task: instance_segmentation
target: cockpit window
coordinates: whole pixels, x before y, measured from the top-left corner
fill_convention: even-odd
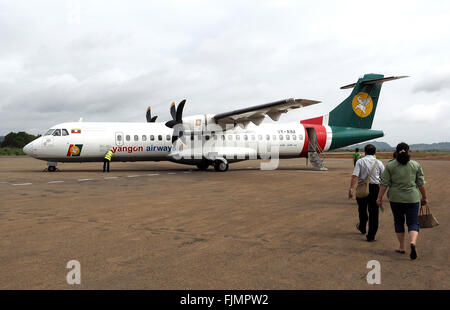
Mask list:
[[[60,129],[56,129],[53,133],[53,136],[61,136],[61,130]]]
[[[67,130],[66,129],[62,129],[62,136],[68,136],[69,134]]]
[[[44,136],[51,135],[53,133],[54,129],[49,129],[44,135]]]

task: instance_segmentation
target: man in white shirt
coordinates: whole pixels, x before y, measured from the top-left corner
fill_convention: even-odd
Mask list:
[[[357,224],[357,228],[362,234],[366,234],[366,230],[367,222],[369,222],[369,228],[366,237],[368,242],[375,241],[375,236],[378,229],[379,208],[376,202],[379,190],[379,185],[381,180],[381,176],[384,170],[384,166],[381,161],[375,158],[376,149],[375,145],[369,144],[365,146],[365,156],[357,160],[352,177],[348,195],[351,199],[354,194],[354,188],[357,182],[360,182],[366,179],[370,173],[369,184],[369,195],[364,198],[356,198],[358,206],[359,218],[359,223]]]

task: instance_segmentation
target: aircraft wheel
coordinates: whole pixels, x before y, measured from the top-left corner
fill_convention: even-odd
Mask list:
[[[208,162],[204,161],[202,161],[202,162],[196,165],[198,169],[202,171],[206,171],[208,168],[210,164]]]
[[[216,160],[214,163],[214,167],[217,172],[224,172],[228,170],[229,166],[229,164],[221,160]]]
[[[48,166],[47,170],[50,172],[52,172],[56,171],[56,166]]]

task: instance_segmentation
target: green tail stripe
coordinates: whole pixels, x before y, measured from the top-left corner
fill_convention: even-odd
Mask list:
[[[336,149],[341,147],[350,145],[365,141],[370,140],[384,136],[383,131],[366,129],[354,128],[342,127],[330,126],[332,130],[332,142],[329,149]]]

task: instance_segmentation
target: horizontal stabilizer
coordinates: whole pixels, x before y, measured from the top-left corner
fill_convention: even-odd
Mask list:
[[[376,84],[380,84],[388,81],[395,80],[408,77],[410,76],[392,76],[391,77],[381,78],[379,79],[375,79],[363,81],[360,83],[364,85]],[[347,89],[355,87],[355,85],[358,83],[354,83],[344,86],[343,86],[339,89]]]

